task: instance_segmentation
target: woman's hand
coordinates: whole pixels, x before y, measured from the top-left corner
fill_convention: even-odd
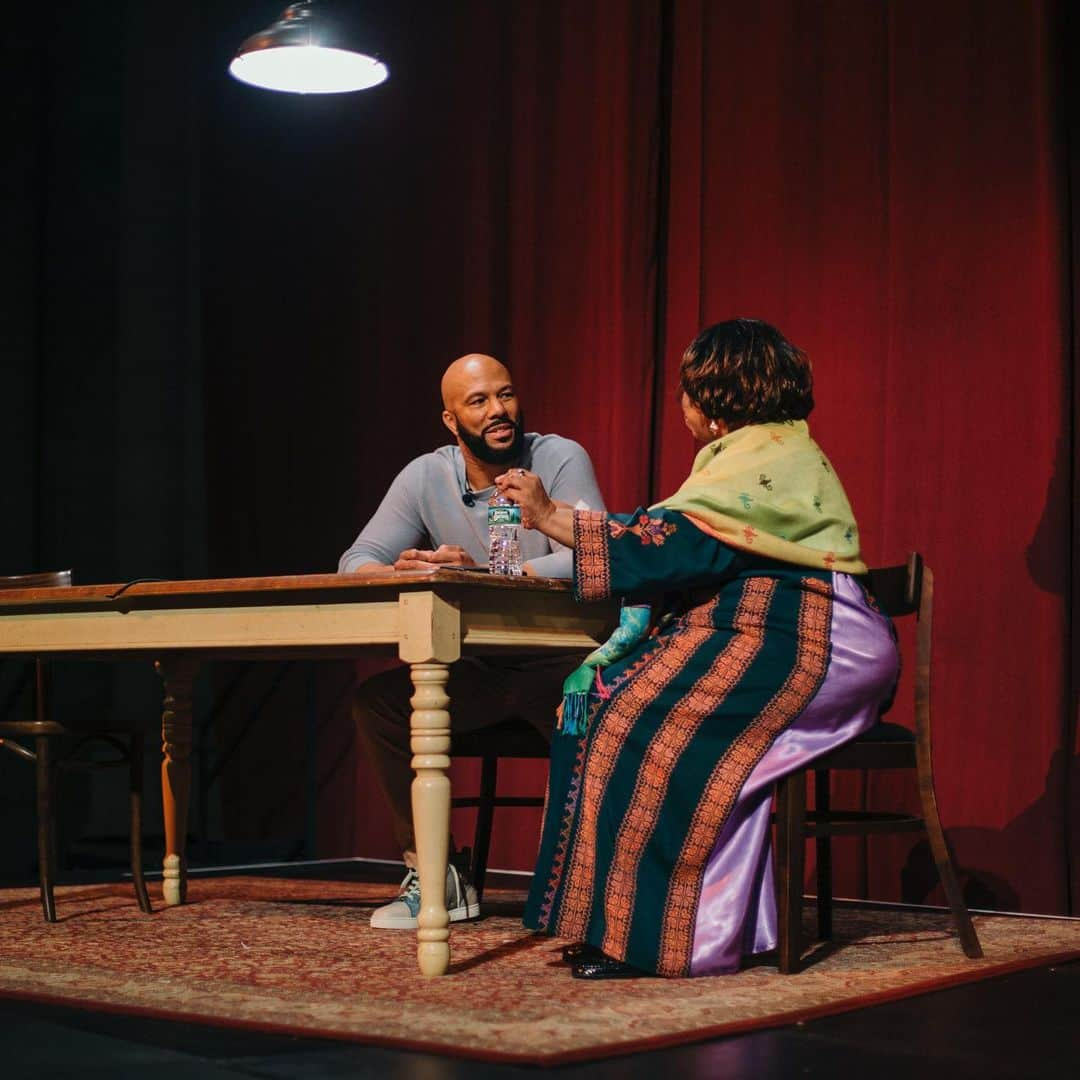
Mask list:
[[[565,504],[552,500],[548,495],[541,481],[535,474],[520,468],[514,468],[495,478],[495,483],[498,490],[520,506],[522,513],[522,523],[524,527],[537,530],[566,547],[574,547],[573,510]]]
[[[543,530],[543,525],[557,509],[556,503],[549,497],[540,478],[535,474],[520,468],[514,468],[495,478],[495,484],[499,492],[507,496],[520,507],[522,515],[522,524],[525,528]]]

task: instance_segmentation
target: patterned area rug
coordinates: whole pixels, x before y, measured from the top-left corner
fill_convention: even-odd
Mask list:
[[[407,932],[374,932],[367,925],[371,909],[394,890],[384,885],[237,877],[192,881],[188,905],[141,916],[125,885],[58,889],[58,925],[42,922],[36,889],[0,891],[0,995],[311,1036],[341,1038],[490,1060],[549,1065],[619,1054],[808,1019],[1023,968],[1080,957],[1080,921],[996,916],[975,919],[987,958],[976,962],[964,958],[944,916],[865,909],[838,908],[835,940],[814,953],[812,966],[794,978],[762,962],[734,976],[683,980],[644,979],[593,984],[572,979],[559,957],[560,943],[520,927],[521,894],[493,893],[481,921],[454,926],[450,974],[428,981],[416,972],[414,935]]]

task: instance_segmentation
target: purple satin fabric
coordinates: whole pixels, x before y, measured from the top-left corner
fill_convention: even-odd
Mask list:
[[[691,967],[691,975],[720,974],[738,970],[741,956],[776,948],[776,915],[769,824],[773,782],[854,737],[872,725],[898,674],[898,656],[888,621],[869,606],[858,583],[847,574],[834,573],[830,662],[820,689],[798,719],[779,736],[752,771],[714,847],[705,872],[697,913]]]

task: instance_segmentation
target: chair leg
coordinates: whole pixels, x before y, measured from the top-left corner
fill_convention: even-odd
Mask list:
[[[815,838],[816,858],[817,906],[818,934],[819,940],[829,940],[832,935],[832,895],[831,836],[826,833]],[[824,825],[830,811],[830,770],[824,769],[814,771],[815,783],[815,810],[818,815],[818,820]]]
[[[982,958],[983,952],[964,900],[947,840],[941,825],[931,770],[921,759],[918,766],[919,791],[924,821],[933,857],[959,937],[964,954],[971,959]]]
[[[478,899],[482,899],[489,853],[494,811],[494,801],[496,796],[498,759],[494,756],[482,757],[479,800],[474,845],[472,876]]]
[[[782,974],[794,974],[800,970],[801,949],[801,919],[804,861],[804,831],[806,792],[806,773],[799,771],[780,780],[777,785],[777,896],[778,918],[778,968]]]
[[[145,881],[143,867],[142,835],[143,757],[143,735],[141,731],[131,733],[129,748],[130,849],[131,865],[134,889],[140,910],[148,914],[153,912]]]
[[[54,773],[48,736],[37,736],[36,741],[36,782],[39,876],[41,900],[45,922],[56,923],[56,914],[54,893],[55,847],[54,792],[53,787]]]

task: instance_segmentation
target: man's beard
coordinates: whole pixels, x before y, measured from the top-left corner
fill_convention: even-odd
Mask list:
[[[507,420],[515,430],[513,440],[509,446],[501,450],[493,448],[486,442],[483,433],[476,435],[467,431],[458,418],[458,436],[476,459],[487,464],[498,465],[513,464],[519,461],[523,450],[525,417],[520,411],[516,422]]]

